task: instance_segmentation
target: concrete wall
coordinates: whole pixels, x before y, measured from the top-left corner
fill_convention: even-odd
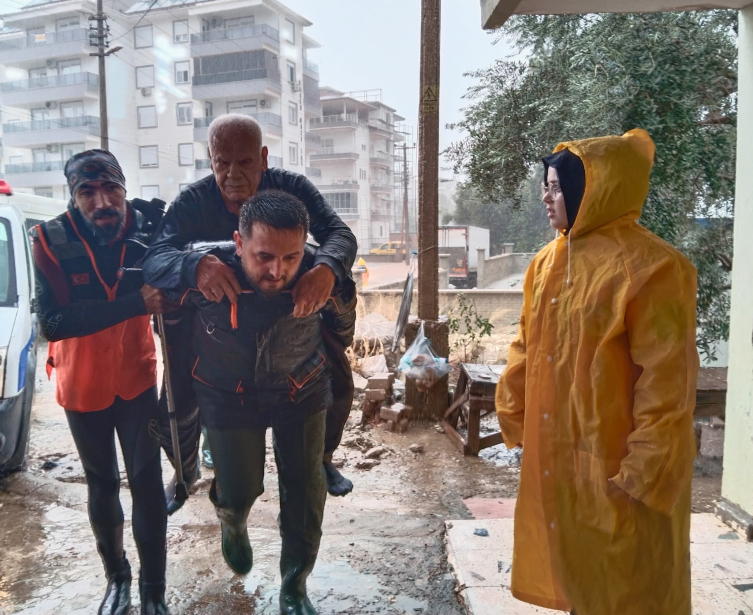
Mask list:
[[[494,323],[503,323],[507,325],[518,320],[523,304],[523,289],[517,290],[477,289],[467,290],[460,290],[450,289],[439,291],[439,304],[440,314],[446,314],[449,308],[457,302],[458,295],[462,294],[469,300],[474,301],[479,316],[490,319]],[[359,296],[364,313],[378,312],[391,320],[396,318],[403,293],[403,289],[377,289],[362,291]],[[416,290],[413,297],[411,313],[416,315],[418,303],[418,295]]]
[[[532,254],[516,253],[518,254],[504,254],[490,258],[485,260],[483,270],[483,286],[487,286],[491,283],[498,281],[515,274],[525,273],[534,255]]]
[[[730,334],[728,386],[722,495],[727,500],[741,507],[749,514],[753,514],[753,489],[750,478],[753,473],[753,319],[751,312],[753,301],[753,243],[749,240],[753,227],[753,175],[750,171],[753,166],[753,154],[749,146],[753,138],[753,4],[740,12],[739,35],[739,73],[737,175],[734,233],[734,266],[732,275],[731,324]]]

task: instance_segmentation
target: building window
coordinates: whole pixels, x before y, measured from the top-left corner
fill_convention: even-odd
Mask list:
[[[153,30],[152,25],[145,25],[143,26],[139,26],[134,29],[134,47],[137,48],[153,47]]]
[[[367,178],[367,173],[365,169],[360,169],[359,174],[360,179],[362,180],[366,180]]]
[[[136,67],[136,85],[137,89],[154,87],[155,82],[154,75],[154,65],[144,66]]]
[[[67,161],[69,159],[73,156],[84,151],[85,151],[85,143],[82,142],[78,143],[72,143],[63,145],[63,161]]]
[[[56,20],[56,31],[60,33],[79,29],[80,25],[78,16],[74,17],[69,17]]]
[[[361,147],[362,151],[366,151],[367,150],[367,146],[364,144],[362,144]]]
[[[337,213],[344,214],[358,214],[358,194],[354,192],[334,192],[330,193],[323,193],[324,197]]]
[[[296,75],[296,66],[294,62],[288,61],[287,63],[288,79],[293,84],[297,82]]]
[[[184,125],[193,123],[192,114],[192,103],[178,103],[176,107],[178,125]]]
[[[295,103],[289,103],[289,120],[290,124],[298,124],[298,105]]]
[[[292,44],[296,44],[296,30],[295,23],[289,19],[285,19],[284,30],[284,34],[287,41]]]
[[[289,157],[291,165],[298,165],[298,144],[294,142],[289,142]]]
[[[173,22],[173,32],[174,42],[177,43],[188,42],[189,38],[189,29],[187,20]]]
[[[54,198],[54,193],[52,187],[35,187],[34,190],[34,194],[38,196],[49,198]]]
[[[159,198],[160,194],[159,185],[149,185],[147,186],[141,186],[141,198],[145,200],[150,201],[155,198]]]
[[[190,62],[184,61],[186,62],[175,62],[175,80],[176,84],[188,84],[190,79],[189,75],[190,67]]]
[[[152,128],[157,127],[157,117],[156,106],[145,106],[143,107],[137,107],[138,119],[138,128]]]
[[[9,164],[12,165],[16,165],[23,164],[23,156],[10,156],[9,159]]]
[[[193,143],[188,143],[184,144],[179,144],[179,166],[192,166],[194,163],[193,147]]]
[[[223,22],[226,30],[234,30],[251,27],[255,24],[255,17],[252,15],[247,17],[227,19]]]
[[[143,168],[158,167],[158,146],[154,145],[155,146],[144,146],[140,147],[140,166]]]

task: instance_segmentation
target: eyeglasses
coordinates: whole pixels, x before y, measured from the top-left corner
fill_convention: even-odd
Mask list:
[[[541,184],[542,198],[548,195],[553,199],[556,199],[562,192],[560,185],[556,182],[551,182],[548,186],[544,183]]]

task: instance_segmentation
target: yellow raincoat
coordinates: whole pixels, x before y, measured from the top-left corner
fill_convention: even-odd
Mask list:
[[[636,223],[648,192],[655,147],[645,130],[634,130],[621,137],[607,137],[560,144],[554,152],[567,148],[583,160],[587,182],[580,210],[569,236],[561,235],[538,254],[527,271],[518,339],[511,346],[507,368],[497,388],[497,413],[507,447],[524,446],[516,514],[512,590],[516,598],[543,607],[562,610],[574,609],[577,615],[691,615],[689,534],[691,477],[696,452],[692,427],[698,362],[696,346],[696,270],[679,252]]]

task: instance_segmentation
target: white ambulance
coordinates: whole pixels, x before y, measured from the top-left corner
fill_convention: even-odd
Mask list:
[[[33,195],[14,194],[6,182],[0,180],[0,475],[16,469],[24,464],[28,448],[31,408],[33,400],[36,366],[38,327],[32,304],[35,282],[34,270],[28,231],[31,226],[50,219],[65,211],[66,202]]]

